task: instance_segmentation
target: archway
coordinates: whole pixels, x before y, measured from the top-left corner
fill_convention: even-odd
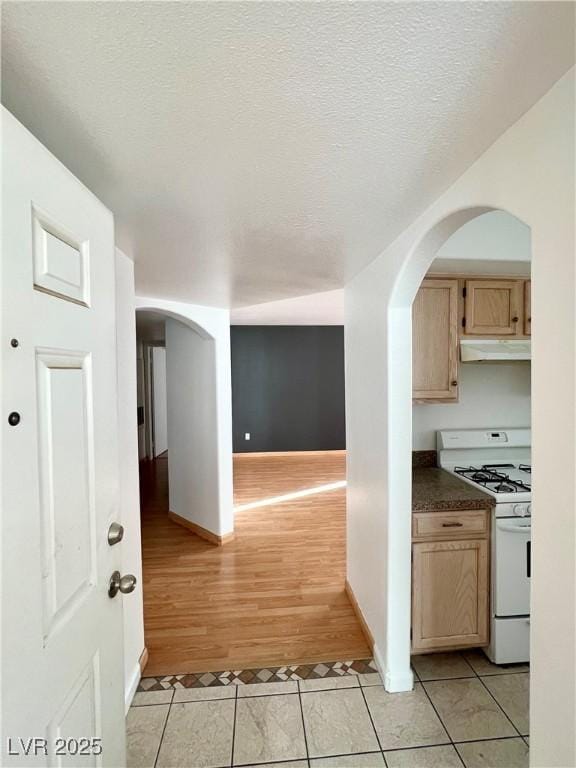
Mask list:
[[[177,321],[187,326],[203,338],[210,340],[214,340],[214,335],[206,328],[198,322],[186,315],[181,314],[175,311],[167,310],[163,308],[165,302],[153,300],[142,302],[137,299],[136,313],[143,313],[147,312],[161,315],[165,318],[169,318]]]
[[[171,665],[171,651],[182,654],[190,628],[185,604],[190,588],[185,567],[194,568],[199,556],[209,560],[213,551],[233,538],[232,461],[230,387],[225,385],[228,379],[229,331],[226,312],[159,300],[136,298],[137,354],[142,374],[147,370],[144,397],[140,391],[139,407],[146,403],[148,424],[158,425],[157,410],[161,400],[156,389],[162,385],[166,418],[166,451],[161,453],[155,433],[152,450],[146,450],[146,460],[140,462],[140,529],[142,548],[145,656],[148,672],[154,674],[166,664],[179,669],[183,658]],[[177,579],[175,567],[185,556],[188,560]],[[139,433],[140,455],[142,459],[142,439]]]
[[[221,310],[159,299],[136,297],[136,312],[155,312],[166,319],[167,396],[172,402],[168,410],[168,428],[169,440],[178,453],[178,463],[173,459],[171,469],[171,483],[174,495],[170,502],[175,518],[190,522],[201,533],[205,530],[221,543],[232,536],[234,528],[232,482],[232,463],[229,328],[227,314]]]
[[[185,313],[166,306],[170,302],[137,299],[136,315],[152,314],[165,320],[166,381],[168,449],[171,459],[169,464],[170,512],[174,520],[220,543],[233,534],[232,477],[232,457],[229,432],[218,427],[230,404],[226,389],[218,386],[218,362],[219,349],[218,328],[210,327],[203,319],[194,317],[195,307],[187,307]]]
[[[375,640],[374,652],[389,691],[409,690],[413,684],[409,655],[410,598],[411,398],[411,301],[431,259],[431,243],[440,244],[464,222],[492,209],[507,211],[530,227],[532,244],[533,318],[531,387],[532,395],[532,530],[538,545],[532,552],[531,626],[530,631],[531,659],[530,744],[535,763],[573,764],[574,702],[574,612],[574,546],[574,484],[565,480],[574,476],[574,166],[565,162],[573,158],[573,75],[562,79],[544,100],[531,110],[371,263],[346,286],[346,338],[348,463],[348,579]],[[563,703],[560,708],[549,707],[551,700]]]
[[[388,655],[393,654],[395,664],[405,672],[389,678],[389,690],[402,690],[402,680],[407,687],[410,681],[411,575],[412,443],[412,304],[421,283],[432,264],[439,249],[451,236],[471,221],[487,213],[504,209],[487,206],[473,206],[452,212],[435,223],[413,248],[395,282],[391,293],[388,314],[388,359],[394,363],[389,382],[389,441],[395,448],[388,453],[389,503],[389,534],[391,542],[388,553],[390,560],[388,570],[389,588],[395,595],[394,603],[390,606]]]

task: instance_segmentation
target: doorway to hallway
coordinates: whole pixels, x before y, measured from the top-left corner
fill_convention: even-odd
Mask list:
[[[136,317],[137,373],[138,438],[139,460],[153,460],[168,450],[166,345],[165,336],[165,318],[161,314],[153,312],[137,312]]]
[[[248,454],[234,457],[235,538],[223,546],[216,546],[174,523],[168,517],[167,461],[163,456],[150,463],[141,475],[145,640],[150,658],[144,675],[154,676],[247,669],[272,665],[305,665],[332,660],[365,660],[372,655],[345,590],[345,451],[264,455]]]

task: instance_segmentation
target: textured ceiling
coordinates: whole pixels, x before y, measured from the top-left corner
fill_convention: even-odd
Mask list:
[[[232,309],[230,320],[230,325],[344,325],[344,289],[338,289],[334,290],[285,299]]]
[[[573,3],[523,2],[306,2],[44,2],[2,4],[3,103],[112,209],[116,216],[118,244],[136,260],[138,292],[220,306],[240,306],[338,288],[372,259],[573,64]]]
[[[431,273],[454,275],[517,275],[529,277],[531,273],[531,237],[530,228],[511,214],[501,211],[491,211],[469,221],[447,239],[437,252],[430,268]],[[231,311],[231,325],[344,325],[344,289],[330,291],[236,308]]]

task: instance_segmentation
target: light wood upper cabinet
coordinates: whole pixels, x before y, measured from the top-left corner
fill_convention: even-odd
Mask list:
[[[531,335],[531,281],[526,281],[524,285],[524,333],[527,337]]]
[[[413,399],[422,402],[457,402],[458,392],[459,337],[516,338],[530,337],[531,327],[530,281],[523,278],[466,278],[462,276],[444,279],[439,277],[426,278],[422,283],[413,304]]]
[[[452,541],[427,541],[413,544],[412,648],[413,652],[427,652],[453,648],[477,647],[488,644],[489,638],[489,543],[488,538]]]
[[[465,281],[465,324],[464,331],[465,335],[488,336],[511,336],[522,334],[524,328],[523,319],[524,314],[523,309],[524,301],[522,280],[471,279]]]
[[[455,401],[458,396],[458,280],[454,279],[443,280],[425,279],[422,284],[413,303],[413,399]]]

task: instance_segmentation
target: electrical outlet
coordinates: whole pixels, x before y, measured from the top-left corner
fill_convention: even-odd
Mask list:
[[[247,432],[245,434],[245,440],[248,441],[251,439],[251,433]]]

